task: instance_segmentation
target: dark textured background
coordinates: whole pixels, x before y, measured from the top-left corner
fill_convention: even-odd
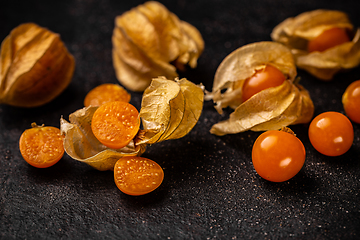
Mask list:
[[[202,116],[192,132],[182,139],[168,141],[151,146],[143,156],[155,160],[164,168],[165,176],[163,184],[154,192],[144,196],[136,197],[127,196],[118,190],[114,183],[112,171],[100,172],[65,155],[59,163],[49,169],[37,169],[30,166],[23,160],[18,149],[18,140],[21,134],[33,122],[59,127],[59,120],[62,115],[67,118],[69,114],[82,107],[85,94],[94,87],[105,82],[116,83],[111,56],[111,38],[115,17],[143,2],[118,0],[71,0],[53,1],[3,1],[0,7],[0,37],[1,41],[18,25],[25,22],[34,22],[59,34],[76,60],[76,69],[72,82],[65,92],[52,102],[44,106],[32,109],[16,108],[4,105],[0,106],[0,239],[170,239],[360,239],[360,124],[354,124],[355,138],[352,148],[345,155],[333,158],[323,156],[315,151],[310,144],[307,135],[308,125],[297,125],[292,127],[306,147],[307,156],[304,168],[292,179],[283,183],[273,183],[265,181],[256,174],[251,163],[251,146],[260,133],[250,132],[219,137],[210,134],[209,129],[215,123],[228,117],[218,115],[211,102],[205,102]],[[198,62],[198,69],[184,71],[181,75],[196,83],[202,83],[211,91],[213,77],[220,62],[232,51],[246,44],[258,41],[269,40],[272,29],[284,19],[306,11],[322,8],[342,10],[348,13],[355,26],[360,27],[360,1],[298,0],[206,0],[173,0],[161,2],[179,17],[197,27],[205,40],[205,50]],[[321,82],[302,71],[298,71],[302,84],[309,90],[315,105],[315,114],[331,110],[343,112],[341,97],[347,85],[360,78],[360,67],[339,75],[331,82]],[[132,93],[131,103],[140,109],[141,93]]]

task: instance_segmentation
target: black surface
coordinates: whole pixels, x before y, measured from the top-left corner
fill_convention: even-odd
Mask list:
[[[297,176],[285,183],[273,183],[265,181],[256,174],[251,163],[251,146],[260,133],[250,132],[219,137],[210,134],[209,129],[215,123],[228,117],[218,115],[211,102],[205,102],[203,113],[198,123],[190,134],[181,139],[164,142],[149,147],[143,156],[155,160],[164,168],[165,176],[163,184],[154,192],[144,196],[136,197],[127,196],[118,190],[114,183],[112,171],[100,172],[65,155],[59,163],[49,169],[37,169],[30,166],[23,160],[18,149],[18,140],[22,132],[34,123],[58,126],[61,115],[67,118],[69,114],[82,107],[84,97],[89,90],[102,83],[109,82],[116,83],[111,56],[111,38],[115,17],[144,1],[100,0],[38,1],[2,1],[0,8],[0,37],[1,41],[18,25],[25,22],[34,22],[60,34],[68,49],[76,57],[76,68],[72,83],[63,94],[47,105],[33,109],[24,109],[1,105],[0,111],[0,239],[205,239],[360,239],[360,124],[354,124],[355,136],[354,144],[348,153],[339,157],[326,157],[316,152],[309,143],[306,124],[292,127],[306,147],[307,158],[303,168]],[[203,1],[174,0],[161,2],[179,17],[197,27],[205,40],[205,50],[198,62],[198,68],[181,73],[181,77],[185,77],[196,83],[203,83],[207,90],[211,90],[214,73],[224,57],[237,48],[256,41],[270,40],[270,33],[275,26],[286,18],[307,11],[320,8],[335,9],[347,12],[355,26],[360,27],[360,1],[298,0],[294,1],[258,0],[211,0]],[[321,82],[302,71],[298,71],[302,84],[309,90],[315,105],[315,114],[331,110],[342,112],[341,97],[347,85],[360,78],[360,67],[345,73],[338,74],[332,82]],[[131,103],[140,109],[141,93],[132,93]]]

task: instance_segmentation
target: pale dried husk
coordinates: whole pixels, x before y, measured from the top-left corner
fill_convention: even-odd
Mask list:
[[[300,68],[305,70],[319,79],[327,81],[333,79],[334,75],[340,71],[341,71],[353,68],[360,64],[360,29],[355,30],[347,15],[341,11],[320,9],[312,11],[305,12],[295,17],[286,19],[274,28],[271,34],[271,38],[275,41],[281,43],[290,48],[295,57],[296,65]],[[316,37],[325,30],[330,29],[335,27],[346,29],[349,32],[355,32],[351,42],[345,43],[334,47],[322,52],[307,52],[307,47],[308,41]]]
[[[186,64],[193,68],[197,67],[197,60],[204,48],[204,42],[200,33],[195,27],[188,23],[180,20],[163,5],[155,1],[150,1],[130,10],[115,18],[115,26],[112,37],[113,49],[112,53],[113,57],[113,63],[117,78],[122,85],[133,91],[142,91],[151,84],[151,79],[158,76],[165,76],[172,79],[178,76],[176,69],[183,69]]]
[[[141,133],[136,141],[137,144],[152,144],[166,140],[181,138],[191,131],[191,130],[196,124],[202,112],[204,96],[203,90],[201,86],[196,85],[184,78],[182,79],[169,80],[164,77],[153,78],[150,86],[144,91],[140,115],[144,129]]]
[[[20,25],[11,31],[11,32],[3,41],[1,45],[0,66],[0,103],[23,107],[34,107],[42,105],[49,102],[62,93],[71,81],[75,66],[75,62],[73,57],[68,51],[64,44],[61,40],[59,35],[37,25],[33,23],[28,23]]]
[[[202,110],[203,102],[203,91],[201,87],[196,85],[185,79],[168,80],[162,76],[153,80],[152,83],[144,93],[140,114],[143,122],[144,129],[139,130],[138,134],[126,147],[119,149],[112,149],[105,146],[98,141],[92,132],[91,127],[91,119],[97,107],[90,106],[76,111],[69,116],[69,122],[61,118],[60,123],[61,132],[65,135],[64,140],[64,147],[67,154],[75,160],[88,164],[96,169],[103,171],[108,170],[113,170],[116,161],[125,156],[139,156],[144,153],[148,145],[160,142],[166,140],[181,138],[191,131],[199,119]]]
[[[293,57],[289,49],[280,43],[270,42],[258,42],[243,46],[230,54],[225,58],[216,71],[212,92],[206,92],[205,100],[213,100],[216,105],[215,108],[220,114],[223,113],[222,109],[228,107],[235,109],[228,120],[222,121],[212,126],[210,133],[217,135],[233,134],[249,130],[256,131],[262,131],[281,128],[289,125],[309,122],[313,116],[314,106],[309,94],[302,86],[296,83],[295,78],[297,74]],[[285,76],[287,80],[281,86],[266,89],[256,94],[243,103],[241,99],[242,93],[242,86],[245,80],[253,75],[257,69],[262,68],[268,64],[277,67]],[[227,90],[223,93],[222,94],[222,90]]]

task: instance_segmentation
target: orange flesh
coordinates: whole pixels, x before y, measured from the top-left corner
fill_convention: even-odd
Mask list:
[[[129,102],[131,97],[129,93],[122,87],[116,84],[112,84],[108,83],[107,84],[103,84],[96,87],[89,92],[86,96],[84,100],[84,106],[87,107],[91,105],[94,106],[99,106],[107,102],[114,101],[118,101]]]
[[[162,182],[164,177],[164,173],[161,167],[155,162],[149,159],[141,157],[133,156],[124,157],[117,161],[114,168],[114,179],[115,183],[120,190],[126,194],[135,196],[142,195],[146,194],[153,191],[160,186]]]
[[[271,87],[275,87],[281,85],[286,79],[284,75],[280,70],[275,67],[271,65],[266,65],[265,68],[255,72],[255,74],[251,77],[245,80],[245,81],[242,88],[242,101],[244,102],[254,95],[255,94],[263,90]]]
[[[58,162],[62,157],[64,153],[63,141],[63,137],[61,134],[59,129],[54,127],[41,127],[37,126],[30,129],[25,130],[21,136],[19,141],[19,145],[20,151],[25,161],[31,165],[38,168],[46,168],[51,166]]]
[[[318,36],[308,42],[308,52],[312,52],[317,51],[322,52],[328,49],[336,46],[350,41],[349,37],[346,31],[346,30],[339,28],[332,28],[327,30],[326,30]]]
[[[109,102],[102,105],[96,110],[93,116],[91,126],[93,132],[95,136],[101,143],[110,148],[117,149],[124,147],[134,138],[138,131],[140,126],[140,122],[139,113],[136,108],[132,105],[125,102],[116,101],[112,102]]]

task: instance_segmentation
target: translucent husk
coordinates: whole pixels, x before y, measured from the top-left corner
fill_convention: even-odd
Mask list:
[[[306,89],[297,83],[295,78],[297,73],[293,57],[289,49],[281,44],[273,42],[259,42],[247,45],[240,48],[228,55],[219,66],[216,72],[212,92],[206,92],[205,100],[214,100],[216,110],[221,114],[223,108],[230,107],[236,110],[230,114],[229,119],[218,123],[212,126],[210,133],[218,135],[233,134],[249,130],[256,131],[261,131],[277,129],[293,124],[306,123],[310,121],[313,115],[314,109],[313,103]],[[287,80],[282,85],[275,87],[266,89],[254,95],[243,103],[241,99],[242,93],[242,86],[245,80],[253,75],[255,71],[264,67],[266,65],[272,65],[278,68],[285,76]]]
[[[185,79],[177,80],[169,80],[163,77],[153,79],[151,84],[144,92],[140,115],[142,119],[144,129],[139,130],[138,135],[126,147],[119,149],[111,149],[105,146],[98,141],[92,132],[91,127],[91,119],[97,107],[88,106],[69,115],[69,122],[60,118],[61,130],[65,136],[64,141],[64,147],[67,154],[75,160],[86,163],[98,170],[112,170],[117,160],[125,156],[139,156],[144,153],[148,145],[167,140],[180,138],[186,135],[196,124],[201,114],[203,103],[203,91],[201,87],[196,85]]]
[[[320,9],[312,11],[305,12],[295,17],[286,19],[274,28],[271,34],[271,38],[275,41],[281,43],[290,48],[295,57],[296,65],[300,68],[305,70],[319,79],[324,80],[331,80],[335,74],[341,71],[353,68],[360,64],[360,29],[355,30],[347,15],[341,11]],[[316,37],[325,30],[330,29],[335,27],[346,29],[350,34],[352,38],[352,41],[339,45],[322,52],[313,52],[309,53],[307,50],[308,41]]]
[[[11,32],[3,41],[1,45],[0,66],[0,103],[23,107],[34,107],[42,105],[49,102],[59,95],[69,84],[72,78],[75,66],[75,62],[73,57],[66,48],[59,35],[52,32],[33,23],[27,23],[20,25],[11,31]]]
[[[115,18],[115,26],[112,37],[113,49],[112,53],[113,57],[113,63],[117,78],[121,84],[133,91],[144,91],[150,84],[152,78],[159,76],[165,76],[172,79],[178,76],[176,69],[183,69],[186,64],[193,68],[197,67],[197,60],[204,48],[204,42],[200,33],[195,27],[190,24],[179,19],[164,6],[156,1],[150,1],[130,10]]]

